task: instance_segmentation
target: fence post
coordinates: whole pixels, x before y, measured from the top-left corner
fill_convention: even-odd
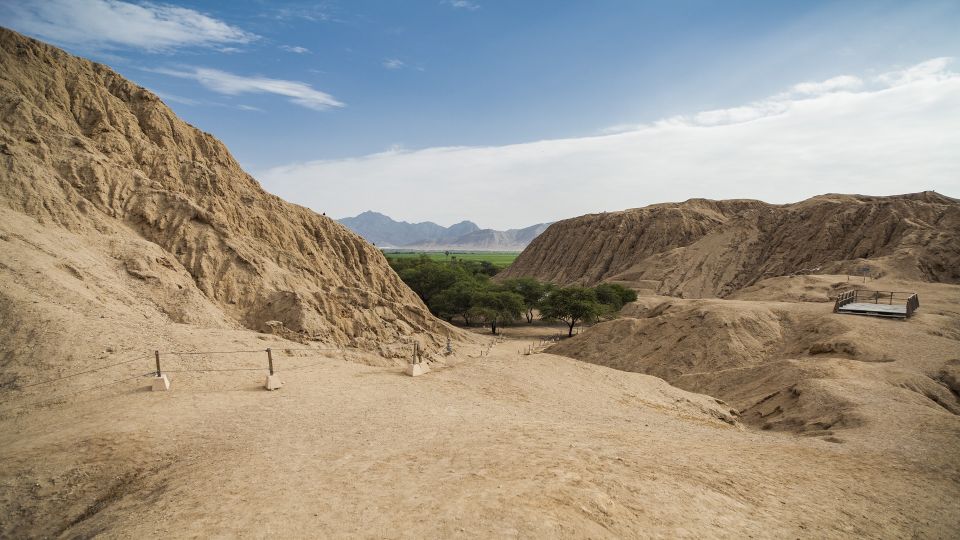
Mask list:
[[[159,351],[155,349],[156,373],[156,377],[153,379],[151,389],[153,391],[169,391],[170,387],[170,384],[167,376],[161,373],[160,358]]]
[[[268,391],[276,390],[282,388],[282,383],[279,376],[275,375],[272,356],[272,348],[268,348],[264,351],[267,353],[268,359],[269,374],[266,378],[264,386]]]

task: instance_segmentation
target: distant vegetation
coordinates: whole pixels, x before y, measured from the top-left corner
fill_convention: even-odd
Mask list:
[[[494,334],[500,326],[524,319],[531,324],[537,313],[544,320],[564,322],[570,336],[576,324],[593,322],[616,314],[626,303],[636,300],[636,293],[620,285],[604,283],[592,288],[576,287],[562,287],[528,278],[512,279],[497,283],[490,280],[500,269],[492,261],[447,257],[440,259],[425,254],[396,257],[388,253],[390,264],[402,279],[427,305],[432,313],[451,322],[461,322],[466,325],[479,324],[489,325]]]
[[[488,262],[499,270],[508,267],[517,257],[520,252],[496,252],[474,251],[403,251],[383,250],[385,256],[392,261],[394,259],[416,259],[423,256],[436,261],[467,261]]]

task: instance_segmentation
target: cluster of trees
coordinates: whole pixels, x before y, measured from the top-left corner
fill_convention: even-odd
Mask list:
[[[392,259],[390,263],[404,282],[420,296],[434,314],[452,322],[458,317],[467,325],[478,323],[489,324],[493,333],[502,325],[524,318],[531,324],[538,312],[542,320],[563,321],[568,327],[568,335],[572,335],[573,329],[578,323],[589,323],[616,314],[624,304],[636,300],[636,292],[616,284],[601,284],[595,287],[560,287],[530,278],[510,279],[497,283],[490,280],[498,269],[488,263],[460,260],[436,261],[424,256],[419,258]]]

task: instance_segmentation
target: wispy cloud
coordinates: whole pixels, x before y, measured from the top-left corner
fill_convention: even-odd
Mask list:
[[[960,195],[960,84],[960,74],[947,69],[947,60],[938,59],[875,77],[839,78],[798,84],[783,94],[740,107],[685,115],[621,129],[620,134],[551,140],[495,147],[441,147],[410,151],[397,149],[358,158],[297,163],[262,171],[258,176],[271,192],[330,214],[353,215],[372,207],[399,219],[455,222],[467,214],[494,227],[502,228],[691,197],[728,198],[757,198],[774,202],[788,202],[827,192],[890,194],[934,189],[955,196]]]
[[[447,0],[443,2],[455,8],[462,9],[471,10],[471,11],[479,9],[480,5],[476,3],[469,0]]]
[[[58,43],[96,49],[136,48],[156,52],[185,47],[207,47],[247,43],[256,40],[258,36],[193,9],[160,3],[131,3],[118,0],[46,0],[34,2],[1,2],[0,10],[4,24],[22,32]]]
[[[197,81],[209,90],[225,95],[254,94],[274,94],[287,97],[291,103],[315,110],[324,110],[337,107],[344,107],[343,103],[337,100],[331,95],[313,88],[305,82],[269,78],[258,76],[242,76],[211,68],[195,67],[184,67],[179,69],[159,68],[150,68],[146,71]]]
[[[322,3],[311,5],[300,5],[282,6],[276,7],[263,13],[263,16],[278,20],[305,20],[311,22],[323,22],[336,20],[332,16],[328,5]]]
[[[938,80],[951,77],[955,74],[948,71],[948,66],[953,62],[953,58],[947,57],[942,57],[929,60],[924,62],[904,69],[881,74],[875,78],[879,83],[891,86],[897,86],[925,80]]]
[[[389,58],[382,62],[383,67],[388,69],[395,70],[403,68],[406,64],[402,60],[394,58]]]
[[[282,45],[280,48],[288,52],[300,54],[310,53],[310,50],[304,47],[300,46],[292,46]]]
[[[858,77],[849,75],[843,75],[819,82],[806,82],[797,84],[793,86],[788,94],[798,96],[815,96],[830,92],[843,91],[853,91],[862,87],[863,83],[862,79]]]
[[[855,92],[862,89],[875,90],[891,87],[916,80],[936,78],[945,74],[950,58],[939,58],[924,62],[908,68],[885,73],[866,81],[860,77],[851,75],[842,75],[822,81],[808,81],[793,85],[788,90],[762,100],[736,107],[704,111],[691,115],[682,115],[661,120],[656,124],[667,125],[714,126],[741,123],[784,114],[804,101],[826,95],[847,92]],[[603,133],[618,133],[644,127],[636,125],[620,125],[605,129]]]
[[[204,104],[201,101],[194,99],[159,91],[154,91],[155,94],[165,102],[183,104],[183,105],[196,106]]]

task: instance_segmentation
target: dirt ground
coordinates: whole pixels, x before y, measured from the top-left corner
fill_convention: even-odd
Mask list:
[[[495,537],[953,537],[960,528],[957,429],[942,435],[955,446],[944,450],[955,459],[892,453],[859,443],[837,444],[821,439],[747,429],[727,414],[730,408],[708,397],[679,390],[651,376],[619,371],[549,354],[517,355],[517,351],[538,342],[533,335],[553,328],[520,326],[481,357],[481,346],[465,346],[427,375],[411,379],[397,366],[365,366],[334,353],[324,357],[308,352],[278,353],[278,369],[286,386],[277,392],[262,390],[262,371],[171,373],[171,392],[149,392],[145,378],[43,406],[4,411],[0,420],[0,509],[3,536],[122,537],[264,537],[268,536],[427,537],[470,536]],[[237,345],[249,336],[193,330],[193,340],[205,347]],[[250,365],[263,364],[254,354]]]

